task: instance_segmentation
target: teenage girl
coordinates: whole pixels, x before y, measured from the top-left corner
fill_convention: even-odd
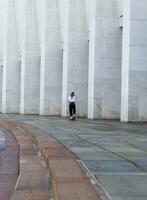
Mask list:
[[[71,120],[75,118],[76,112],[76,106],[75,102],[76,100],[75,93],[73,92],[70,93],[72,94],[68,97],[69,107],[70,118]]]

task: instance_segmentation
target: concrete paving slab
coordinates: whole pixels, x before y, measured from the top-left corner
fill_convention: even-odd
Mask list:
[[[139,166],[140,166],[140,168],[145,170],[146,172],[147,170],[147,158],[142,159],[144,158],[141,159],[141,158],[138,159],[132,159],[133,162]]]
[[[147,152],[147,146],[145,142],[145,144],[143,143],[139,143],[137,144],[132,144],[133,146],[143,151]]]
[[[77,153],[81,153],[82,152],[86,153],[90,152],[93,153],[91,152],[95,153],[96,152],[96,148],[94,147],[90,148],[92,147],[70,147],[69,149],[76,154]]]
[[[140,172],[141,170],[139,169],[134,165],[124,160],[84,160],[84,162],[89,169],[95,173],[100,172]]]
[[[68,145],[68,147],[87,147],[91,148],[92,146],[89,142],[82,140],[84,139],[77,138],[75,139],[65,139],[63,140],[62,138],[62,143],[66,145]]]
[[[133,154],[137,153],[141,153],[141,150],[135,149],[137,148],[127,147],[123,147],[119,146],[121,147],[118,146],[118,147],[111,145],[104,145],[102,146],[112,152],[119,153],[123,153],[125,156],[125,153],[129,152],[130,153],[135,153]]]
[[[115,196],[117,197],[113,197],[113,200],[146,200],[147,199],[147,195],[146,197],[138,197],[140,196],[136,197],[137,196],[131,197],[121,197]]]
[[[147,173],[143,173],[145,174],[137,175],[110,175],[99,175],[97,176],[98,180],[102,183],[106,190],[112,197],[113,200],[113,196],[120,196],[125,199],[129,197],[133,198],[134,197],[138,198],[138,200],[141,198],[147,197],[147,177]]]
[[[85,160],[113,160],[111,161],[115,160],[119,160],[120,158],[120,160],[123,159],[119,157],[108,152],[79,152],[77,153],[75,152],[78,157],[82,160],[84,161]]]

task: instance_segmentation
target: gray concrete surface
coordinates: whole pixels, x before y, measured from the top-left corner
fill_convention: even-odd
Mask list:
[[[5,142],[5,136],[2,130],[0,130],[0,153],[5,150],[6,145]]]
[[[11,119],[33,125],[41,129],[46,131],[62,143],[79,157],[85,164],[89,169],[95,176],[107,193],[108,193],[112,200],[147,200],[147,189],[146,191],[147,183],[147,124],[128,124],[122,123],[115,121],[92,121],[84,119],[78,119],[75,121],[70,121],[65,118],[50,117],[14,115],[0,115],[1,118],[6,118]]]

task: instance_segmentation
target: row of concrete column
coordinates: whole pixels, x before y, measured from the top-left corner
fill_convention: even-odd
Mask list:
[[[0,91],[0,112],[7,113],[35,114],[46,115],[57,115],[68,116],[68,107],[67,98],[71,91],[75,91],[77,98],[77,115],[83,117],[94,118],[117,119],[121,118],[122,121],[135,120],[141,119],[135,114],[139,110],[134,111],[136,118],[129,113],[129,103],[128,99],[130,94],[128,83],[130,79],[129,75],[130,71],[130,66],[128,61],[124,62],[130,55],[132,46],[130,46],[129,34],[127,25],[131,20],[129,13],[132,1],[125,2],[128,6],[125,14],[123,38],[123,46],[122,43],[122,30],[120,27],[118,0],[0,0],[0,7],[2,12],[0,12],[0,37],[0,80],[1,84]],[[122,57],[122,45],[123,47],[123,64],[121,69]],[[140,105],[146,102],[143,98]]]

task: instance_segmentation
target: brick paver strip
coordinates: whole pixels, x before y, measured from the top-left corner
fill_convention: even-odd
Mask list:
[[[44,148],[43,151],[48,158],[48,160],[58,158],[63,158],[61,159],[65,158],[69,158],[73,159],[77,158],[73,155],[75,154],[73,154],[64,147],[60,146],[62,147],[54,147]]]
[[[16,141],[13,136],[4,129],[3,131],[4,131],[6,139],[6,151],[5,151],[2,153],[1,154],[0,173],[0,200],[9,200],[11,196],[15,186],[17,179],[19,171],[18,168],[18,145],[16,142]]]
[[[23,128],[19,127],[17,123],[10,122],[9,124],[9,121],[2,120],[2,123],[0,120],[0,124],[5,127],[10,131],[14,130],[14,134],[20,147],[20,174],[14,191],[13,192],[17,177],[13,185],[13,189],[11,186],[11,195],[10,195],[8,190],[4,190],[6,195],[4,196],[4,194],[0,195],[0,199],[2,200],[10,200],[10,196],[12,200],[22,199],[29,200],[48,200],[50,195],[49,194],[49,175],[48,171],[42,162],[37,153],[37,151],[34,145],[36,141],[32,135],[30,135],[26,128],[22,129]],[[9,148],[11,147],[13,143],[9,143],[7,150],[11,149],[10,155],[13,155],[16,150],[16,148]],[[5,184],[5,188],[9,187],[11,181],[3,181]],[[8,167],[3,170],[8,170],[12,173],[12,165],[9,165],[9,169]],[[10,175],[11,180],[13,180],[11,177]],[[2,199],[3,196],[5,197]],[[12,190],[13,194],[12,196]]]
[[[37,153],[33,147],[29,148],[23,149],[20,149],[20,154],[23,156],[27,155],[25,156],[29,155],[27,156],[33,156],[37,155]]]
[[[44,171],[44,166],[40,165],[40,158],[39,160],[38,156],[28,156],[30,157],[26,156],[22,156],[20,160],[20,171],[34,171],[32,170],[37,171]]]
[[[41,191],[42,190],[36,191],[28,190],[24,190],[22,191],[16,191],[15,193],[11,199],[12,200],[48,200],[48,195],[49,197],[48,191],[43,191],[45,190]]]
[[[21,171],[16,189],[12,197],[12,200],[24,199],[31,200],[46,200],[48,196],[47,194],[48,184],[48,178],[46,172],[36,166],[37,164],[37,160],[34,161],[36,155],[34,153],[34,149],[30,146],[31,142],[30,138],[27,138],[27,134],[31,136],[34,140],[32,142],[38,149],[42,155],[48,166],[50,170],[52,178],[52,183],[53,199],[56,200],[99,200],[101,199],[99,194],[94,188],[89,181],[85,173],[77,161],[77,157],[60,143],[56,140],[43,131],[32,126],[21,123],[11,122],[10,123],[6,120],[1,120],[0,124],[4,125],[9,125],[14,128],[18,128],[23,131],[24,135],[22,137],[16,135],[16,139],[18,136],[18,143],[20,140],[20,145],[24,145],[20,152],[22,165],[21,166]],[[30,158],[34,156],[32,163],[32,165],[29,159],[27,160],[26,158]],[[23,144],[23,139],[26,132],[26,139]],[[26,159],[28,163],[30,167],[26,167]],[[34,171],[32,169],[34,165]]]
[[[79,165],[78,165],[76,160],[51,160],[50,162],[50,166],[53,178],[56,180],[54,181],[61,182],[65,182],[86,181],[83,179],[87,179],[86,175],[83,171]]]
[[[38,169],[34,169],[32,170],[22,171],[20,174],[19,181],[17,186],[17,190],[33,190],[31,191],[40,190],[48,190],[48,183],[49,179],[47,171],[43,170],[42,171],[38,171]]]
[[[91,184],[85,181],[81,182],[77,181],[79,182],[65,182],[63,183],[59,182],[55,182],[54,191],[54,199],[59,200],[97,200],[99,199],[98,195],[94,189],[91,185]]]
[[[42,164],[42,162],[37,154],[37,152],[34,145],[35,143],[34,138],[33,140],[32,136],[29,136],[28,139],[29,144],[32,138],[32,145],[30,146],[29,147],[25,139],[25,144],[24,145],[22,141],[20,145],[20,146],[23,145],[23,148],[20,148],[20,174],[18,183],[15,191],[12,197],[12,199],[20,199],[18,198],[25,199],[35,199],[42,200],[40,199],[47,200],[49,199],[49,177],[48,170]]]
[[[41,149],[48,147],[57,147],[61,146],[58,142],[53,140],[54,141],[50,140],[52,141],[45,140],[47,141],[39,141],[38,144],[38,148]]]
[[[0,200],[10,200],[12,194],[17,180],[17,176],[16,175],[12,175],[8,174],[10,175],[3,174],[5,175],[0,175]]]

